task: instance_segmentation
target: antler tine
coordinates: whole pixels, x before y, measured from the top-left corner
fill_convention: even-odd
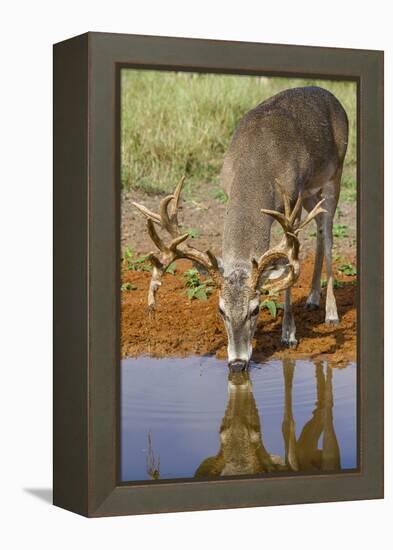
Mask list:
[[[183,175],[180,180],[177,186],[173,195],[174,199],[173,208],[173,214],[176,215],[177,213],[180,198],[181,192],[182,191],[185,180],[185,175]]]
[[[289,217],[290,223],[292,224],[295,222],[298,215],[302,207],[302,196],[301,192],[299,192],[297,200],[292,212]]]
[[[163,199],[160,204],[160,211],[161,223],[162,227],[168,231],[173,237],[178,236],[179,232],[177,214],[180,198],[181,193],[185,180],[185,176],[182,176],[173,194],[169,195]],[[173,201],[172,206],[172,210],[171,215],[168,211],[170,202]]]
[[[321,205],[325,200],[325,198],[322,199],[322,200],[318,202],[316,206],[312,209],[306,217],[299,225],[297,228],[297,233],[301,230],[317,216],[318,214],[326,212],[326,210],[320,207]]]
[[[148,219],[154,220],[153,221],[158,224],[161,224],[161,220],[159,215],[151,211],[144,206],[135,202],[132,202],[133,205]]]
[[[163,198],[160,202],[160,213],[158,214],[152,212],[142,205],[134,202],[134,206],[147,218],[147,228],[149,236],[162,254],[162,262],[152,252],[148,258],[152,265],[152,275],[148,295],[148,300],[149,310],[154,309],[156,292],[161,285],[161,279],[172,262],[176,259],[180,258],[189,259],[202,265],[210,274],[218,286],[221,281],[221,276],[216,257],[209,251],[204,253],[189,245],[185,248],[180,245],[189,237],[189,233],[180,234],[177,217],[177,213],[182,189],[186,178],[183,176],[177,185],[174,193]],[[158,233],[154,224],[158,224],[171,235],[172,239],[167,245]],[[171,213],[168,212],[171,201],[173,201],[171,211]]]
[[[206,256],[207,255],[209,259],[211,264],[215,271],[219,272],[219,267],[217,259],[213,253],[208,249],[206,252]]]
[[[264,253],[258,261],[252,261],[253,267],[250,281],[254,288],[258,287],[260,278],[264,270],[271,264],[280,259],[286,259],[287,263],[286,267],[287,273],[284,277],[272,283],[268,283],[265,288],[277,290],[283,290],[293,284],[297,279],[299,275],[299,244],[298,235],[299,231],[321,212],[320,203],[313,209],[303,222],[297,222],[302,206],[302,194],[299,193],[295,204],[292,211],[290,205],[289,198],[284,188],[275,180],[277,186],[281,193],[284,205],[284,213],[266,209],[261,210],[262,213],[270,215],[280,224],[284,231],[284,236],[280,243],[276,246]]]
[[[302,205],[302,196],[300,192],[293,209],[290,211],[289,199],[284,190],[276,179],[276,183],[282,194],[284,205],[284,214],[276,211],[262,209],[261,212],[269,215],[279,222],[284,231],[284,236],[281,242],[275,247],[269,250],[262,255],[258,262],[255,260],[252,261],[252,273],[250,277],[250,282],[254,289],[258,287],[260,278],[263,272],[269,264],[273,263],[279,259],[287,259],[288,263],[286,267],[288,271],[285,277],[263,286],[267,289],[283,290],[293,284],[297,279],[299,275],[299,244],[298,235],[300,231],[314,219],[317,215],[327,211],[320,207],[325,199],[320,200],[315,207],[311,210],[303,221],[297,222]]]
[[[178,246],[179,245],[183,242],[189,237],[189,233],[185,233],[185,234],[180,235],[176,238],[170,243],[169,248],[171,251],[175,253]]]
[[[169,249],[165,244],[164,242],[158,234],[154,226],[153,221],[149,218],[147,222],[148,233],[151,239],[160,251],[167,255],[169,254]]]
[[[261,213],[267,214],[274,218],[282,227],[284,231],[287,231],[288,227],[288,218],[282,213],[277,211],[266,209],[261,209]]]
[[[154,226],[153,222],[149,219],[147,222],[149,235],[154,243],[160,251],[164,253],[168,257],[172,255],[176,256],[177,251],[177,247],[189,237],[188,233],[183,234],[176,237],[170,242],[169,246],[167,246],[158,234]],[[173,261],[174,257],[171,261]]]
[[[160,214],[161,224],[162,228],[166,230],[174,237],[178,235],[179,233],[178,229],[177,224],[173,223],[172,216],[169,215],[168,210],[169,204],[173,199],[175,195],[169,195],[161,200],[160,205]]]
[[[291,213],[290,207],[290,203],[288,195],[285,189],[278,180],[276,177],[275,182],[275,184],[278,188],[282,196],[284,205],[284,213],[286,218],[289,218]]]

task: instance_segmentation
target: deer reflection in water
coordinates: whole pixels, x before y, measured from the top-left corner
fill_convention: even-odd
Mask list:
[[[261,422],[253,393],[249,372],[230,372],[228,379],[228,402],[220,430],[220,448],[218,454],[204,460],[195,473],[195,477],[200,478],[206,477],[255,474],[282,471],[320,471],[340,469],[340,453],[333,422],[333,397],[332,382],[333,370],[328,366],[324,369],[323,362],[315,363],[315,375],[317,399],[315,408],[309,421],[303,426],[300,436],[296,439],[296,428],[293,414],[292,395],[295,361],[291,360],[283,360],[284,387],[285,391],[282,431],[285,447],[285,457],[269,454],[263,443],[263,432],[261,428]],[[322,448],[317,445],[322,435]]]

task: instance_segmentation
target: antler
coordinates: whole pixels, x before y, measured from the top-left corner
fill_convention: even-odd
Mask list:
[[[292,210],[291,210],[289,198],[285,190],[276,179],[275,182],[282,196],[284,205],[284,213],[266,209],[262,209],[261,212],[272,216],[281,226],[284,232],[283,238],[279,244],[265,252],[258,261],[254,259],[252,261],[252,270],[249,281],[249,286],[254,289],[258,288],[261,276],[268,266],[281,259],[287,260],[288,264],[288,273],[277,281],[264,285],[265,289],[278,292],[287,288],[294,284],[299,276],[299,244],[298,235],[300,231],[314,219],[317,215],[327,211],[320,207],[324,200],[319,201],[315,207],[310,211],[304,220],[299,221],[299,216],[301,212],[302,202],[302,194],[299,193],[297,200]]]
[[[144,206],[134,202],[133,204],[147,219],[147,227],[150,237],[163,256],[159,259],[154,253],[150,253],[148,259],[152,265],[152,275],[148,295],[148,305],[150,309],[154,309],[155,305],[155,295],[161,284],[161,279],[172,262],[176,259],[189,259],[203,266],[209,273],[216,284],[220,286],[221,280],[221,276],[216,258],[211,251],[208,250],[204,253],[189,245],[185,248],[182,244],[189,236],[189,232],[181,234],[179,228],[177,214],[181,193],[185,179],[184,175],[180,180],[173,194],[167,196],[161,200],[158,214],[149,210]],[[173,238],[167,245],[157,232],[154,224],[158,225],[169,234]],[[168,211],[170,203],[172,207],[170,212]]]

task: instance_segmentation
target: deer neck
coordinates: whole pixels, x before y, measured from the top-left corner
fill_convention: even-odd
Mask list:
[[[251,260],[260,256],[269,249],[270,241],[270,230],[272,222],[269,216],[260,214],[261,208],[273,209],[274,205],[273,196],[264,195],[261,185],[250,185],[243,187],[233,185],[228,203],[224,226],[223,237],[222,256],[225,276],[235,270],[240,269],[248,271],[251,269]]]

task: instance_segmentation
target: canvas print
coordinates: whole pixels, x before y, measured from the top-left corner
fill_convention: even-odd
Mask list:
[[[357,82],[148,70],[122,68],[120,80],[120,176],[121,191],[120,288],[121,316],[120,409],[120,479],[126,483],[157,483],[170,480],[216,480],[229,478],[348,472],[358,468],[358,451],[357,298]]]

